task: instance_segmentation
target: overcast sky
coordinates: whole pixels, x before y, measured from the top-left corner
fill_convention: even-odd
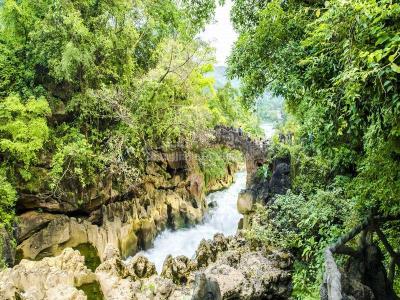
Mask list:
[[[226,65],[226,59],[229,55],[234,42],[236,40],[237,36],[230,22],[230,11],[232,4],[231,0],[227,0],[222,8],[221,6],[217,8],[215,18],[215,22],[207,26],[206,27],[204,32],[200,35],[202,39],[211,43],[216,49],[216,53],[217,65]]]

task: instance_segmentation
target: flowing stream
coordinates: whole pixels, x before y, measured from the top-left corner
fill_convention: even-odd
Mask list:
[[[184,255],[188,257],[192,257],[199,244],[202,239],[211,239],[217,233],[222,233],[225,235],[232,235],[236,233],[238,223],[241,217],[236,208],[237,198],[240,191],[245,188],[246,182],[246,172],[242,171],[235,174],[235,182],[227,189],[209,194],[206,199],[208,203],[215,201],[217,206],[209,211],[202,223],[190,228],[185,228],[174,231],[168,230],[163,231],[154,241],[154,247],[146,251],[142,252],[151,261],[155,264],[158,272],[160,273],[162,268],[163,263],[167,255],[171,254],[173,256]]]
[[[185,228],[174,231],[170,230],[166,230],[159,234],[155,240],[152,248],[140,253],[147,257],[154,263],[158,272],[160,273],[165,259],[170,254],[173,256],[184,255],[188,257],[193,257],[198,246],[202,239],[211,239],[217,233],[222,233],[225,235],[232,235],[236,233],[238,224],[241,216],[237,210],[237,200],[239,192],[246,187],[246,171],[240,171],[235,176],[234,183],[227,189],[209,194],[206,199],[208,203],[215,201],[217,205],[215,208],[209,210],[202,223],[190,228]],[[273,125],[269,123],[265,123],[260,125],[265,133],[265,138],[271,138],[274,132]]]

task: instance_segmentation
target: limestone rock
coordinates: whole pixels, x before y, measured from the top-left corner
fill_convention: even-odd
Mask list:
[[[252,211],[253,207],[254,197],[252,192],[250,191],[252,190],[244,190],[239,193],[239,195],[237,204],[238,212],[244,215],[248,214]]]
[[[147,278],[152,276],[153,275],[157,274],[156,269],[154,263],[150,262],[145,256],[141,255],[136,255],[131,259],[130,259],[126,266],[131,276],[134,276],[138,278]]]
[[[167,227],[178,228],[200,222],[206,210],[204,179],[195,160],[188,155],[183,155],[166,154],[161,152],[154,156],[154,160],[148,161],[147,172],[132,198],[124,201],[111,202],[109,198],[115,196],[109,181],[102,183],[99,188],[110,193],[92,191],[94,195],[102,193],[91,207],[80,207],[91,213],[88,217],[71,217],[61,214],[40,213],[35,211],[26,212],[20,216],[19,227],[17,231],[18,243],[17,251],[20,257],[32,259],[58,255],[65,247],[76,247],[81,244],[90,243],[97,251],[98,256],[102,257],[107,244],[111,244],[120,251],[123,257],[133,256],[139,249],[145,249],[150,247],[156,235]],[[62,203],[66,207],[61,207],[59,202],[53,205],[51,198],[47,203],[37,204],[39,200],[31,195],[32,203],[25,208],[44,207],[47,211],[68,212],[76,210],[74,200],[68,199]],[[29,204],[30,195],[24,195],[24,204]]]
[[[197,263],[200,267],[205,266],[206,266],[214,260],[215,260],[215,250],[211,243],[203,239],[200,243],[199,247],[196,251],[196,259]]]
[[[63,217],[56,214],[45,213],[41,213],[37,211],[29,211],[18,216],[18,220],[17,241],[22,243],[22,241],[35,233],[48,225],[48,223],[58,218]]]
[[[54,245],[62,244],[70,239],[70,232],[68,224],[69,221],[67,216],[63,216],[50,221],[44,229],[34,234],[28,239],[24,240],[17,248],[22,254],[23,258],[35,259],[40,252],[53,246]]]
[[[118,250],[108,243],[104,252],[103,261],[97,268],[95,273],[101,289],[105,299],[126,300],[136,299],[135,294],[135,286],[134,278],[130,278],[130,273],[128,269],[122,260]]]
[[[54,299],[71,299],[82,300],[87,298],[82,291],[78,291],[76,287],[95,281],[95,276],[84,264],[84,257],[80,255],[79,251],[75,251],[67,247],[58,257],[46,258],[40,261],[36,261],[22,260],[18,265],[11,269],[6,269],[0,273],[0,299],[27,299],[31,300]]]
[[[193,292],[191,300],[207,300],[211,299],[216,300],[221,300],[221,292],[217,281],[211,278],[207,278],[205,274],[203,273],[196,273],[195,278]]]
[[[161,275],[162,277],[171,279],[174,283],[179,284],[184,284],[188,282],[191,274],[190,273],[196,269],[196,265],[194,261],[191,260],[185,256],[179,256],[174,259],[170,254],[165,260],[162,271]]]

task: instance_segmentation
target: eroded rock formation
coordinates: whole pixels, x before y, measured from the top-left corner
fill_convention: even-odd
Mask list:
[[[0,273],[0,299],[8,300],[15,299],[31,300],[48,299],[64,299],[85,300],[86,296],[83,291],[77,289],[78,287],[96,281],[96,276],[84,265],[84,257],[80,255],[79,251],[75,251],[70,248],[66,248],[58,257],[45,258],[40,261],[35,261],[23,260],[16,266],[12,269],[6,269]]]
[[[165,261],[161,275],[156,274],[154,264],[139,254],[127,261],[123,260],[118,250],[110,244],[105,247],[101,263],[93,273],[84,264],[84,257],[77,251],[67,248],[58,256],[37,261],[22,260],[20,264],[11,269],[0,272],[0,299],[21,299],[38,300],[63,299],[67,300],[86,299],[85,293],[80,289],[86,284],[98,284],[99,291],[104,299],[123,300],[140,299],[191,299],[195,300],[206,299],[287,299],[291,291],[291,273],[292,259],[289,254],[272,249],[268,249],[260,245],[250,245],[242,236],[226,237],[218,233],[213,240],[203,241],[196,252],[195,258],[191,259],[183,256],[174,258],[169,256]]]
[[[36,259],[60,254],[64,248],[77,246],[88,243],[94,246],[98,256],[102,258],[106,245],[110,244],[120,251],[123,258],[135,253],[140,249],[145,249],[150,247],[156,235],[167,227],[172,228],[179,228],[200,222],[207,209],[205,195],[208,190],[219,189],[230,184],[233,180],[235,166],[230,166],[226,172],[226,177],[206,187],[196,160],[189,155],[185,155],[180,152],[176,153],[154,153],[150,154],[143,182],[133,198],[122,201],[106,203],[88,215],[73,215],[34,211],[29,211],[20,215],[16,237],[17,243],[17,257],[22,258]]]
[[[156,274],[154,264],[139,254],[127,261],[123,260],[118,250],[110,244],[105,247],[102,258],[102,262],[93,273],[84,264],[84,257],[77,251],[67,248],[58,256],[37,261],[22,260],[20,264],[11,269],[0,272],[0,299],[28,299],[32,300],[61,299],[86,299],[86,295],[80,289],[83,285],[93,283],[98,284],[104,299],[130,300],[135,299],[191,299],[195,300],[206,299],[233,299],[287,299],[291,291],[291,271],[292,259],[290,255],[276,250],[267,249],[261,245],[250,245],[242,236],[226,237],[218,233],[213,240],[203,241],[196,252],[195,258],[191,259],[183,256],[174,258],[169,256],[165,261],[161,275]]]
[[[214,143],[221,145],[225,145],[227,147],[241,151],[245,157],[247,174],[247,185],[250,186],[254,179],[255,174],[258,168],[268,161],[271,153],[268,151],[270,148],[270,142],[267,140],[255,140],[250,137],[246,134],[240,129],[222,126],[216,126],[214,134],[215,138]]]

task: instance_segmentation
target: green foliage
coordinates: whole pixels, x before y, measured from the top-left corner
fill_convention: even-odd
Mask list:
[[[112,188],[125,193],[137,183],[145,170],[146,149],[166,149],[175,144],[182,144],[190,148],[196,148],[205,132],[228,119],[229,124],[245,127],[247,131],[255,130],[256,123],[233,92],[216,92],[213,88],[213,79],[204,76],[211,71],[214,60],[212,49],[195,36],[213,17],[216,6],[215,0],[163,0],[57,1],[4,0],[0,4],[0,130],[1,186],[2,192],[0,215],[5,222],[10,222],[17,197],[22,191],[54,197],[59,201],[70,201],[72,205],[84,209],[91,192],[107,181],[112,183]]]
[[[11,163],[22,162],[25,168],[29,166],[36,158],[37,152],[42,148],[44,143],[48,137],[49,133],[46,122],[46,116],[50,115],[50,110],[46,100],[43,98],[36,99],[30,98],[24,105],[18,96],[12,95],[0,101],[0,150],[4,158]]]
[[[99,179],[99,175],[104,167],[103,158],[94,152],[92,147],[83,135],[73,129],[71,131],[66,133],[61,139],[57,140],[57,149],[53,157],[51,166],[52,168],[50,173],[51,181],[50,186],[55,194],[62,192],[60,185],[61,180],[74,183],[77,189],[81,190],[91,184],[93,184]]]
[[[242,160],[239,152],[224,148],[203,148],[199,154],[199,159],[200,167],[205,178],[205,183],[207,184],[213,181],[221,179],[225,177],[227,168],[231,165],[235,165]]]
[[[388,171],[392,175],[381,174],[388,179],[389,186],[383,192],[383,185],[380,192],[390,197],[387,203],[396,203],[389,190],[397,191],[398,181],[394,171],[398,165],[400,100],[398,88],[399,76],[396,70],[399,57],[398,51],[400,42],[399,29],[400,5],[391,1],[359,0],[350,2],[336,1],[323,2],[287,1],[283,6],[280,1],[271,1],[259,7],[256,13],[245,16],[234,10],[238,17],[237,26],[241,28],[241,33],[230,60],[230,72],[244,81],[244,94],[249,101],[260,95],[268,88],[285,97],[287,109],[300,121],[303,138],[311,137],[310,150],[327,159],[336,173],[353,175],[364,174],[365,166],[370,166],[371,173],[373,154],[376,150],[387,153],[383,169]],[[395,212],[399,207],[388,207],[374,194],[359,199],[361,205],[370,202],[372,197],[377,209],[382,212]],[[382,167],[375,164],[377,174]],[[360,180],[367,184],[371,180]],[[238,1],[237,8],[243,1]]]
[[[268,167],[267,165],[263,165],[259,167],[258,167],[255,175],[257,179],[262,180],[268,180],[271,176],[270,171],[269,173]]]
[[[291,154],[293,189],[298,193],[296,201],[307,207],[309,200],[322,217],[329,209],[318,209],[326,199],[321,193],[331,193],[335,178],[341,178],[339,185],[345,195],[336,200],[349,211],[340,210],[339,218],[332,214],[333,220],[342,227],[340,220],[349,222],[362,219],[371,213],[386,215],[400,215],[399,197],[400,109],[399,77],[400,53],[400,3],[391,0],[319,1],[262,1],[256,6],[246,7],[247,0],[234,1],[233,20],[240,35],[229,61],[230,75],[242,81],[244,98],[251,104],[268,89],[284,97],[286,110],[291,115],[289,122],[297,124],[290,129],[283,128],[282,134],[294,134],[294,146],[283,146],[278,152]],[[322,238],[327,242],[332,241],[330,237],[337,237],[337,225],[329,224],[329,228],[319,228],[317,232],[298,238],[313,249],[310,239]],[[295,282],[302,276],[316,278],[316,274],[309,273],[317,264],[304,264],[303,254],[296,265]],[[394,246],[398,246],[394,227],[388,225],[387,234]],[[304,212],[304,207],[292,207],[294,216]],[[299,233],[309,232],[295,216],[294,221],[299,221]],[[317,262],[322,256],[314,255],[315,251],[309,250]],[[312,281],[304,281],[309,288],[314,285]],[[285,215],[279,215],[276,219],[285,219]]]
[[[43,147],[49,135],[46,118],[50,114],[50,110],[46,100],[43,98],[36,99],[31,97],[24,103],[17,95],[12,95],[0,100],[0,156],[1,160],[0,171],[0,218],[3,224],[10,225],[14,214],[14,205],[17,199],[17,194],[15,188],[16,183],[19,179],[25,182],[30,180],[32,176],[31,168],[38,160],[38,154]]]
[[[266,208],[261,206],[258,207],[251,227],[247,234],[250,239],[260,240],[267,244],[290,250],[296,257],[294,281],[294,296],[303,299],[307,296],[317,295],[323,274],[323,253],[324,249],[346,231],[346,220],[353,207],[352,202],[347,199],[341,187],[333,186],[328,190],[318,190],[314,193],[309,195],[296,195],[289,191],[286,195],[277,196],[273,204]]]
[[[4,173],[5,173],[3,169],[0,169],[0,216],[2,224],[7,226],[11,225],[14,215],[14,205],[16,201],[17,197],[15,188],[12,185],[7,179]]]
[[[248,133],[251,136],[258,137],[263,135],[259,126],[259,121],[243,104],[242,100],[239,96],[237,90],[235,89],[228,83],[222,88],[217,90],[216,95],[208,101],[208,107],[210,108],[212,115],[212,125],[222,124],[227,126],[231,126],[235,128],[242,128],[244,132]]]

